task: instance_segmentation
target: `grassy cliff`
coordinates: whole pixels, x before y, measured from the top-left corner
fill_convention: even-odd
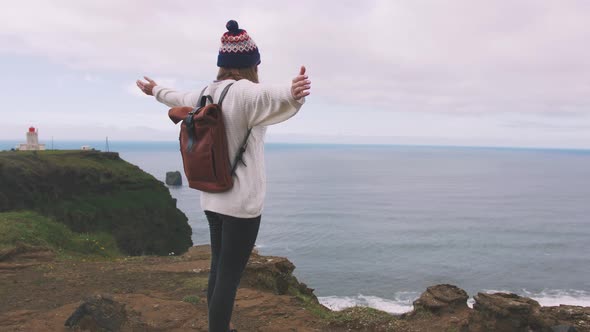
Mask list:
[[[107,153],[95,151],[21,151],[17,152],[0,152],[0,212],[30,210],[64,224],[72,231],[78,233],[104,233],[112,235],[120,251],[129,255],[183,253],[192,245],[191,236],[191,229],[184,214],[176,208],[176,202],[162,183],[136,166],[122,160],[117,153]]]
[[[74,233],[65,225],[31,211],[20,211],[16,212],[6,212],[0,213],[0,262],[14,255],[34,249],[45,250],[49,249],[61,259],[80,258],[87,259],[98,258],[111,258],[120,257],[121,253],[118,248],[112,235],[104,232],[88,233]]]

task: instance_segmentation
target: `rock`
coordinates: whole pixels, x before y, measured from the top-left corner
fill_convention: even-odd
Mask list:
[[[282,295],[287,293],[292,276],[292,272],[295,267],[288,259],[280,257],[270,258],[262,258],[259,256],[253,254],[250,259],[247,267],[247,271],[255,276],[254,285],[274,291],[277,295]]]
[[[563,331],[590,331],[590,307],[586,307],[569,305],[560,305],[558,306],[542,307],[541,311],[544,316],[553,318],[560,323],[551,328],[561,328],[562,330],[566,327],[571,329]],[[560,331],[559,329],[554,331]]]
[[[467,304],[467,300],[469,297],[465,291],[453,285],[447,284],[439,284],[441,285],[430,286],[418,299],[413,302],[414,312],[422,310],[437,314],[444,313],[455,312],[468,309]]]
[[[245,271],[244,280],[252,286],[258,288],[269,290],[279,295],[298,293],[307,297],[313,302],[319,303],[318,299],[313,293],[314,289],[310,288],[306,285],[298,281],[296,277],[292,274],[295,268],[294,264],[284,257],[268,256],[261,256],[255,253],[252,253]]]
[[[309,286],[305,283],[301,282],[300,283],[298,288],[301,293],[306,294],[313,294],[313,293],[315,289],[313,288],[307,287]]]
[[[550,331],[550,327],[555,325],[556,321],[548,317],[544,317],[541,313],[541,307],[537,301],[511,293],[497,293],[491,294],[483,293],[479,293],[474,297],[475,301],[473,308],[474,312],[470,315],[469,331],[494,331],[513,332],[544,331]]]
[[[182,184],[182,177],[180,172],[179,171],[176,171],[172,172],[167,172],[166,175],[166,181],[165,181],[167,185],[176,186],[181,186]]]
[[[590,307],[586,307],[569,305],[560,305],[558,306],[544,307],[541,309],[543,313],[554,315],[558,320],[571,321],[581,320],[585,321],[590,320]]]
[[[119,331],[124,322],[127,320],[127,314],[125,309],[125,305],[117,302],[108,294],[103,294],[85,298],[84,301],[65,322],[65,326],[71,327],[78,326],[83,330],[98,331],[102,329],[109,331]]]

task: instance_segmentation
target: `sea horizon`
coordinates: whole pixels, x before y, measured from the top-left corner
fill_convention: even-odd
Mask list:
[[[484,145],[472,145],[418,144],[367,143],[335,143],[313,142],[289,142],[267,141],[264,146],[320,147],[387,147],[420,148],[478,149],[521,150],[563,151],[578,152],[590,152],[590,147],[583,148],[577,147],[556,147],[534,146]],[[54,141],[54,150],[67,150],[71,149],[78,150],[83,145],[88,145],[96,150],[102,151],[106,151],[106,141],[77,139]],[[120,147],[127,148],[131,145],[145,145],[150,144],[156,147],[163,145],[172,146],[178,144],[178,140],[109,140],[109,150],[116,152],[115,148]],[[9,150],[16,147],[17,144],[25,142],[24,140],[12,139],[0,139],[0,150]],[[40,141],[40,144],[45,144],[46,150],[51,150],[51,142]]]

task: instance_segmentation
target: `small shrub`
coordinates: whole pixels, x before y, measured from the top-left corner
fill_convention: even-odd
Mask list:
[[[198,304],[200,301],[200,297],[195,295],[189,295],[184,297],[183,297],[182,301],[185,302],[193,304]]]

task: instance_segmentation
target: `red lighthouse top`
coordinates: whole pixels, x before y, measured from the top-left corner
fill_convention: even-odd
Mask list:
[[[34,127],[30,127],[29,130],[29,132],[35,132],[35,128]]]

